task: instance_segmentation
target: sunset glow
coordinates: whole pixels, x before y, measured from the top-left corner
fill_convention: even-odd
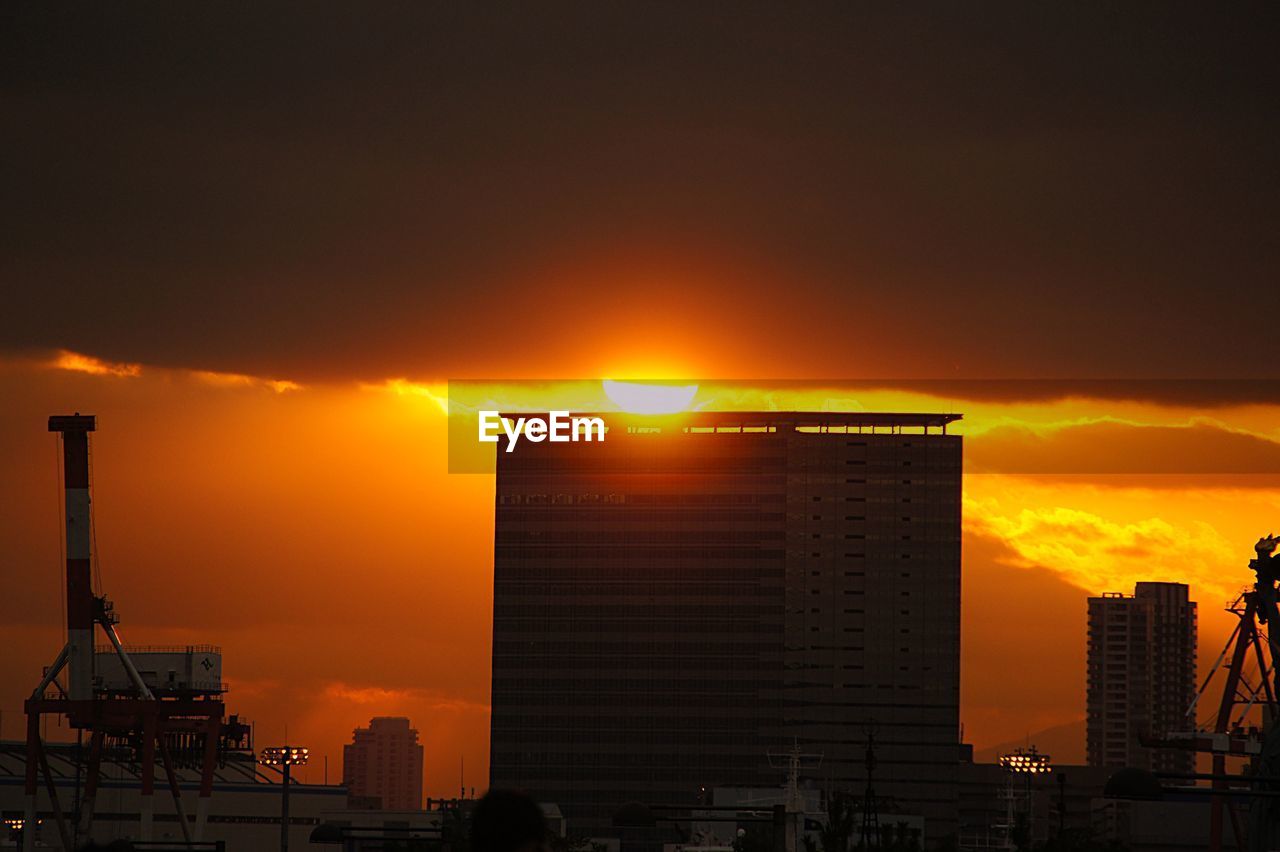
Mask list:
[[[22,3],[7,17],[3,306],[0,313],[0,776],[0,805],[33,826],[22,851],[194,835],[237,852],[333,843],[446,846],[483,837],[472,793],[518,790],[532,841],[563,852],[887,848],[1159,849],[1160,831],[1204,821],[1225,829],[1177,839],[1215,852],[1280,833],[1280,807],[1264,815],[1242,767],[1280,739],[1280,651],[1259,638],[1280,621],[1280,557],[1253,548],[1280,525],[1280,255],[1273,21],[1243,6],[818,4],[393,5],[263,9],[247,15],[109,5],[79,15]],[[262,749],[309,749],[293,804],[260,764]],[[1194,692],[1232,635],[1244,639],[1227,691]],[[1112,802],[1122,767],[1173,792],[1156,802]],[[1002,755],[1043,755],[1046,769],[1016,802]],[[381,807],[394,821],[397,838],[347,832]],[[66,745],[37,785],[40,740]],[[795,769],[776,754],[793,746],[823,758]],[[95,811],[99,758],[117,772]],[[148,780],[172,751],[184,777]],[[755,817],[693,819],[709,803]],[[258,783],[213,779],[239,760]]]
[[[447,398],[444,383],[405,380],[300,387],[287,394],[260,394],[255,382],[212,382],[193,374],[180,403],[168,395],[180,375],[134,368],[128,406],[117,394],[113,371],[23,371],[16,363],[0,374],[10,405],[0,438],[21,449],[13,486],[50,497],[4,517],[2,533],[23,563],[46,564],[58,556],[46,508],[54,487],[40,418],[64,398],[95,409],[111,428],[96,435],[99,540],[108,590],[118,601],[129,640],[148,644],[221,639],[239,709],[282,736],[281,694],[308,694],[307,710],[286,720],[321,753],[337,754],[341,731],[361,722],[376,699],[382,710],[436,718],[426,737],[429,762],[455,762],[460,748],[480,778],[485,752],[487,570],[492,548],[486,504],[492,500],[492,478],[444,473]],[[1084,645],[1061,637],[1036,646],[1043,664],[1028,667],[1015,685],[1003,677],[1009,652],[985,607],[999,605],[1001,588],[1023,584],[1049,610],[1079,627],[1083,595],[1128,588],[1135,580],[1185,576],[1200,601],[1205,646],[1225,636],[1230,620],[1219,608],[1249,577],[1244,565],[1253,541],[1280,517],[1280,484],[1265,476],[1228,477],[1177,472],[1185,460],[1147,444],[1156,473],[1067,477],[1014,470],[966,477],[965,728],[978,748],[995,743],[1011,723],[1049,727],[1079,719],[1075,696],[1083,675]],[[930,410],[943,402],[916,392],[704,384],[671,387],[608,382],[529,386],[519,383],[467,386],[477,405],[545,410],[659,401],[685,409],[697,394],[714,410]],[[1039,402],[961,401],[968,452],[978,465],[1011,459],[1009,436],[1024,428],[1040,442],[1037,460],[1070,467],[1082,447],[1097,451],[1154,427],[1185,425],[1192,407],[1073,399]],[[216,569],[225,580],[203,594],[206,605],[176,621],[167,617],[167,594],[146,579],[177,557]],[[26,643],[57,635],[57,619],[45,618],[42,601],[58,599],[56,571],[5,602],[9,640]],[[294,600],[296,617],[327,614],[347,625],[346,642],[330,645],[320,624],[281,627],[240,606],[238,589],[247,585]],[[1280,407],[1217,408],[1199,441],[1207,453],[1245,427],[1260,437]],[[400,653],[387,631],[402,623],[404,648],[427,645],[471,664],[460,668],[434,654]],[[267,575],[258,570],[263,554],[289,554],[289,565]],[[442,615],[425,624],[418,615],[421,595],[440,601]],[[331,666],[323,672],[303,647],[327,647]],[[286,685],[272,671],[281,658],[299,674]],[[136,465],[144,457],[163,458],[167,474]],[[1075,429],[1095,430],[1085,444],[1061,440]],[[323,590],[334,583],[347,589],[341,602],[328,599]],[[281,649],[270,665],[254,650],[265,645]],[[1270,443],[1253,448],[1257,464],[1267,463]],[[378,655],[359,637],[378,633]],[[155,430],[156,415],[182,429]],[[1060,631],[1051,620],[1033,631]],[[198,494],[201,512],[185,511]]]
[[[620,410],[630,413],[658,415],[672,414],[688,410],[698,392],[698,385],[677,386],[619,381],[604,379],[602,383],[605,394]]]
[[[113,363],[79,353],[63,350],[49,363],[56,369],[88,373],[94,375],[106,375],[120,377],[136,377],[141,375],[141,364]]]

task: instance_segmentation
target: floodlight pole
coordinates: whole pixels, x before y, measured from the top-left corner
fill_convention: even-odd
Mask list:
[[[282,771],[281,800],[281,837],[280,846],[281,852],[287,852],[289,836],[289,789],[291,781],[291,768],[294,763],[301,765],[308,762],[308,748],[286,746],[274,747],[264,749],[259,761],[265,765],[280,766]]]
[[[282,800],[281,817],[281,852],[288,852],[289,826],[289,790],[291,775],[291,762],[286,758],[283,768]]]
[[[1016,805],[1017,794],[1015,792],[1020,776],[1024,782],[1024,787],[1022,792],[1023,810],[1026,816],[1025,827],[1029,842],[1033,834],[1034,809],[1031,783],[1033,775],[1048,773],[1052,770],[1049,755],[1041,753],[1033,745],[1026,751],[1018,747],[1013,753],[1000,756],[999,763],[1008,773],[1007,808],[1005,831],[1005,848],[1013,848],[1013,835],[1018,809]]]

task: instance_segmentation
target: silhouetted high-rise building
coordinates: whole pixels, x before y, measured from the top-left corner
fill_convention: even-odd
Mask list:
[[[1114,592],[1088,599],[1087,751],[1090,766],[1137,767],[1154,771],[1193,772],[1195,755],[1188,750],[1144,747],[1139,740],[1144,736],[1160,737],[1194,727],[1186,715],[1196,691],[1196,603],[1189,600],[1188,586],[1178,583],[1137,582],[1133,597]]]
[[[423,746],[418,743],[418,731],[410,727],[410,720],[402,717],[374,717],[368,727],[354,729],[352,743],[343,747],[343,784],[347,786],[352,797],[377,798],[383,810],[416,810],[422,808],[423,772]]]
[[[904,812],[924,814],[931,837],[955,831],[957,804],[960,574],[961,439],[945,431],[958,414],[699,413],[654,421],[605,415],[610,430],[603,443],[518,442],[512,454],[497,446],[491,785],[521,788],[561,807],[573,833],[605,833],[618,806],[633,800],[655,805],[694,803],[702,787],[780,786],[785,779],[768,754],[799,748],[824,757],[813,781],[862,793],[867,729],[876,730],[876,792]]]

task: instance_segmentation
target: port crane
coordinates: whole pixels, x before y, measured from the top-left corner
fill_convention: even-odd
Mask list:
[[[220,650],[211,646],[131,650],[123,644],[116,626],[120,622],[111,601],[93,586],[93,535],[90,436],[96,429],[96,417],[78,414],[49,417],[48,427],[61,444],[62,486],[65,503],[65,538],[66,642],[24,703],[27,722],[24,813],[22,836],[23,852],[33,852],[42,815],[37,806],[41,775],[63,849],[70,852],[92,837],[95,798],[105,749],[127,748],[139,768],[141,792],[140,840],[151,841],[158,756],[186,843],[201,841],[213,785],[214,771],[224,750],[251,747],[248,728],[234,718],[225,721]],[[60,801],[41,735],[41,718],[50,715],[66,716],[71,728],[89,735],[89,748],[83,793],[73,813]],[[194,821],[186,814],[175,770],[182,766],[199,767],[200,781]],[[95,648],[98,630],[109,644]]]
[[[1280,782],[1280,745],[1280,685],[1276,664],[1280,657],[1280,644],[1269,633],[1280,624],[1277,583],[1280,579],[1280,537],[1269,533],[1255,544],[1255,557],[1248,563],[1256,578],[1254,585],[1241,592],[1226,608],[1238,619],[1224,647],[1207,674],[1185,714],[1195,729],[1148,741],[1150,745],[1186,749],[1211,755],[1210,833],[1210,852],[1222,852],[1224,830],[1229,822],[1238,849],[1271,849],[1269,838],[1280,830]],[[1221,682],[1218,701],[1205,722],[1197,723],[1197,714],[1211,699],[1210,687]],[[1237,804],[1240,782],[1250,782],[1250,810],[1247,818]],[[1250,761],[1245,773],[1236,777],[1228,772],[1227,759],[1233,757]]]

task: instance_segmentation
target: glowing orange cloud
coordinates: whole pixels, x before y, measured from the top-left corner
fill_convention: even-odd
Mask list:
[[[285,380],[268,379],[242,374],[207,371],[192,371],[191,375],[200,381],[214,386],[231,387],[264,387],[278,393],[282,393],[299,390],[303,386],[296,382]]]
[[[153,370],[149,367],[148,372],[192,377],[199,382],[216,387],[266,388],[276,393],[283,393],[301,389],[302,385],[294,381],[259,377],[245,374],[203,370],[168,370],[161,368]],[[113,362],[90,355],[67,350],[59,350],[55,356],[44,364],[49,368],[84,373],[92,375],[134,378],[143,375],[143,366],[137,363]]]
[[[1000,540],[1010,549],[1010,563],[1024,569],[1050,571],[1089,594],[1127,590],[1136,581],[1177,579],[1194,584],[1217,601],[1230,599],[1248,577],[1242,565],[1248,559],[1239,539],[1229,539],[1215,526],[1164,506],[1164,516],[1154,514],[1161,509],[1136,491],[1086,494],[1059,484],[1011,483],[1009,478],[968,477],[964,509],[966,526],[973,532]]]
[[[413,382],[403,378],[386,379],[382,384],[361,384],[363,390],[382,391],[401,397],[420,397],[431,401],[445,414],[449,414],[449,401],[447,389],[437,386],[433,388],[425,384]]]
[[[142,365],[133,363],[115,363],[106,361],[87,355],[66,350],[60,350],[57,355],[48,365],[57,369],[87,373],[95,375],[106,375],[124,377],[136,377],[142,374]]]

